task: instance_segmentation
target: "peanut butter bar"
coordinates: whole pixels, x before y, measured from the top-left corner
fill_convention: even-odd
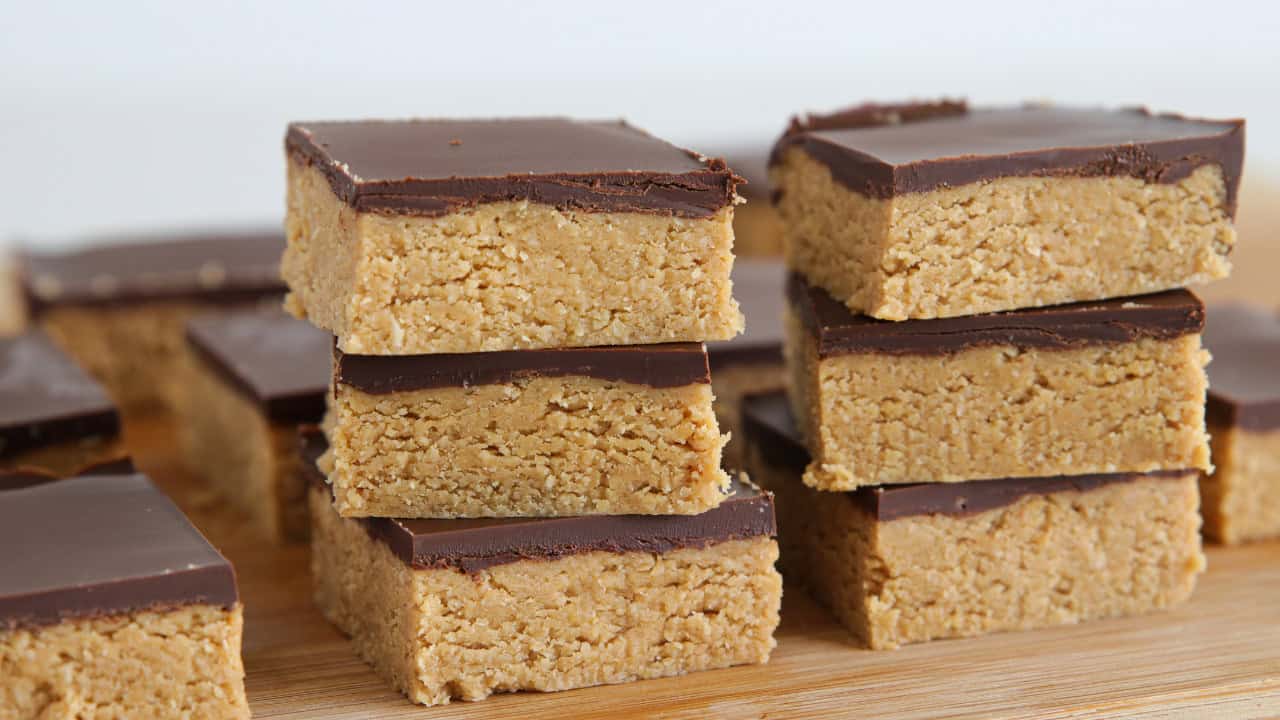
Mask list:
[[[847,493],[822,492],[806,486],[799,478],[810,460],[783,394],[748,397],[744,408],[750,474],[776,495],[784,577],[805,587],[862,644],[876,650],[931,640],[1076,623],[1099,618],[1141,614],[1177,605],[1188,597],[1205,565],[1200,543],[1195,470],[1000,479],[948,484],[913,484],[863,488]]]
[[[1151,293],[1225,277],[1236,235],[1232,224],[1244,155],[1244,122],[1201,120],[1137,109],[1109,110],[1037,106],[972,110],[960,102],[859,107],[838,114],[796,121],[776,145],[771,162],[778,207],[787,237],[788,264],[854,311],[887,320],[932,319]]]
[[[732,223],[738,178],[722,163],[670,145],[623,123],[543,118],[499,120],[426,120],[294,123],[287,132],[288,178],[287,248],[283,265],[290,311],[335,334],[342,351],[368,355],[451,353],[729,339],[741,329],[742,318],[731,295]]]
[[[790,362],[792,403],[813,459],[804,482],[822,490],[849,490],[868,485],[1209,468],[1209,448],[1204,426],[1205,365],[1209,358],[1199,342],[1205,314],[1200,300],[1185,290],[1136,297],[951,319],[887,322],[853,314],[828,294],[794,274],[788,278],[789,308],[787,350]]]

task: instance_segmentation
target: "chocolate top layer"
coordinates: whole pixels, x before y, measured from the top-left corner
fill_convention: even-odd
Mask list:
[[[333,336],[304,321],[276,312],[241,311],[203,316],[191,320],[187,327],[187,341],[205,362],[247,397],[262,407],[265,414],[273,420],[284,422],[319,422],[325,410],[325,398],[332,375],[331,365]]]
[[[4,548],[4,571],[0,573],[0,629],[54,624],[69,619],[202,604],[230,607],[239,601],[232,567],[144,475],[81,477],[0,492],[0,548]]]
[[[497,120],[423,120],[292,123],[286,134],[286,151],[297,162],[315,166],[325,174],[336,196],[357,210],[430,216],[444,215],[462,207],[489,202],[526,201],[586,212],[634,212],[704,218],[733,203],[738,179],[722,160],[710,160],[662,141],[620,121],[577,121],[564,118],[528,118]]]
[[[282,232],[192,235],[147,242],[104,244],[64,253],[24,253],[20,259],[24,292],[33,313],[59,305],[91,305],[184,299],[223,303],[248,301],[285,292],[278,265],[285,244]]]
[[[115,407],[103,388],[50,341],[42,331],[33,331],[24,335],[0,341],[0,458],[30,449],[84,438],[119,435],[120,419]]]
[[[842,496],[882,522],[904,517],[935,514],[958,516],[974,514],[1009,505],[1026,496],[1071,491],[1087,491],[1107,485],[1149,478],[1182,477],[1195,474],[1196,470],[1176,470],[1148,473],[1125,473],[981,480],[957,483],[923,483],[864,487],[851,492],[832,494]],[[798,477],[810,460],[783,392],[747,396],[743,406],[743,425],[746,438],[771,462],[793,470]]]
[[[372,394],[383,394],[416,390],[496,384],[539,377],[581,376],[660,388],[710,383],[710,374],[705,347],[700,343],[671,343],[667,344],[504,351],[476,353],[385,356],[346,354],[334,345],[334,382]]]
[[[546,518],[419,519],[357,518],[371,537],[386,544],[403,562],[421,570],[451,568],[473,574],[498,565],[533,559],[553,560],[590,551],[664,553],[675,549],[704,547],[725,541],[777,535],[772,496],[749,483],[735,478],[729,495],[719,506],[702,514],[689,516],[633,515],[605,515]],[[324,482],[314,462],[325,450],[324,437],[313,427],[302,432],[303,466],[313,488]]]
[[[1225,202],[1229,215],[1234,215],[1244,153],[1244,120],[1209,121],[1168,114],[1153,114],[1143,108],[1112,110],[1033,106],[956,111],[934,103],[939,113],[914,113],[909,106],[897,106],[899,115],[923,115],[926,119],[887,126],[841,125],[839,112],[829,120],[795,128],[782,137],[774,149],[773,162],[778,162],[787,149],[798,147],[830,169],[835,179],[851,190],[875,198],[886,198],[1002,177],[1018,176],[1079,177],[1111,176],[1134,177],[1153,183],[1175,183],[1205,165],[1221,166],[1227,190]]]
[[[1204,306],[1189,290],[1175,290],[1148,295],[971,316],[901,322],[885,321],[855,314],[820,288],[808,285],[802,277],[793,273],[788,278],[788,296],[793,310],[817,342],[820,358],[857,353],[920,355],[947,353],[978,347],[1005,345],[1022,348],[1065,350],[1092,345],[1132,342],[1144,338],[1167,339],[1200,332],[1204,325]]]
[[[780,364],[782,360],[782,345],[784,336],[782,320],[787,272],[781,260],[737,258],[732,273],[733,292],[746,318],[746,331],[732,340],[707,343],[708,356],[712,370],[741,365]]]
[[[1214,426],[1236,426],[1249,430],[1280,430],[1280,316],[1261,308],[1238,305],[1223,305],[1209,307],[1203,339],[1213,358],[1207,370],[1210,385],[1207,399],[1206,420]]]

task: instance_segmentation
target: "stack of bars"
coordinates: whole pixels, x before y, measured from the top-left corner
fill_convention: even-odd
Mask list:
[[[287,133],[288,183],[287,247],[282,265],[290,311],[335,334],[332,381],[323,433],[304,433],[317,603],[375,669],[416,703],[437,704],[517,690],[552,691],[766,661],[773,647],[781,594],[771,497],[720,468],[723,439],[714,416],[705,341],[730,339],[744,323],[730,290],[736,177],[727,167],[653,138],[621,122],[522,120],[298,123]]]
[[[784,571],[803,583],[860,641],[873,648],[1142,613],[1175,605],[1188,597],[1203,566],[1196,476],[1210,463],[1204,416],[1207,353],[1201,349],[1203,304],[1182,286],[1225,276],[1235,235],[1232,224],[1243,153],[1243,123],[1202,121],[1138,110],[1110,111],[1041,107],[971,110],[962,102],[867,107],[796,121],[776,145],[771,161],[777,206],[786,226],[788,394],[750,397],[744,416],[752,476],[777,495]]]

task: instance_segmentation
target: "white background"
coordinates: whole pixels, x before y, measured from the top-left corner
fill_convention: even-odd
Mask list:
[[[54,244],[83,233],[280,222],[283,192],[282,134],[288,120],[371,116],[557,114],[594,117],[623,116],[661,136],[706,152],[771,141],[794,110],[831,108],[863,100],[963,96],[981,104],[1047,99],[1068,103],[1136,104],[1205,115],[1249,118],[1249,172],[1280,164],[1280,3],[1068,0],[834,3],[630,2],[388,3],[262,0],[254,3],[110,2],[48,3],[0,0],[0,159],[0,240],[26,236]]]

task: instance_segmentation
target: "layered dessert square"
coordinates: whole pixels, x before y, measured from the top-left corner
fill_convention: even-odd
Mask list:
[[[374,355],[448,353],[731,339],[743,323],[731,293],[733,208],[739,179],[722,163],[667,144],[624,123],[542,118],[498,120],[428,120],[294,123],[288,128],[288,246],[283,263],[290,311],[333,333],[344,352]]]
[[[1244,153],[1244,121],[1208,121],[1138,109],[1108,110],[1041,106],[971,109],[959,101],[918,105],[868,106],[814,119],[796,121],[774,147],[771,172],[785,232],[788,263],[853,311],[888,320],[932,319],[1151,293],[1225,277],[1236,236],[1233,224]]]
[[[696,514],[720,503],[730,480],[720,466],[723,441],[716,422],[705,347],[699,343],[399,356],[352,355],[335,348],[332,403],[326,425],[332,451],[327,460],[337,510],[342,516],[421,517],[483,517],[599,514]]]
[[[718,507],[698,516],[590,516],[531,519],[401,520],[382,518],[348,519],[337,514],[322,474],[314,471],[309,500],[312,516],[312,567],[316,601],[327,618],[350,637],[358,653],[384,678],[417,704],[439,705],[454,699],[480,700],[496,692],[553,691],[661,677],[769,660],[779,616],[782,584],[774,565],[778,555],[771,497],[745,482],[735,482],[731,496]],[[309,436],[311,458],[324,449],[319,433]]]
[[[748,397],[743,421],[748,442],[748,472],[776,496],[784,577],[802,584],[862,644],[879,650],[924,641],[1075,623],[1093,619],[1140,614],[1177,605],[1189,596],[1206,564],[1201,550],[1195,470],[1000,479],[950,484],[913,484],[863,488],[847,493],[821,492],[800,481],[809,457],[783,394]]]
[[[42,331],[34,330],[15,337],[0,340],[0,471],[27,467],[60,476],[75,474],[84,467],[124,456],[119,413],[105,390],[60,349]]]
[[[792,405],[813,459],[803,478],[811,486],[826,490],[849,490],[868,485],[1209,468],[1209,448],[1204,423],[1207,354],[1200,345],[1205,310],[1199,299],[1185,289],[1135,297],[950,319],[888,322],[856,315],[824,291],[793,273],[788,280],[787,347]]]
[[[245,514],[265,535],[279,540],[305,539],[307,527],[304,487],[298,477],[297,425],[322,421],[331,378],[332,335],[309,324],[278,312],[245,311],[196,317],[188,323],[186,337],[189,355],[179,406],[182,419],[180,432],[188,467]]]
[[[249,718],[241,657],[242,613],[232,567],[146,477],[138,475],[78,477],[0,490],[0,543],[5,555],[0,580],[0,708],[6,718]]]
[[[1203,477],[1200,485],[1206,537],[1229,544],[1280,536],[1280,317],[1260,308],[1238,305],[1210,306],[1204,336],[1205,344],[1214,357],[1208,371],[1210,385],[1206,405],[1206,419],[1211,442],[1214,470]]]
[[[184,353],[185,322],[195,313],[277,304],[284,291],[278,268],[284,242],[280,233],[260,232],[157,237],[144,242],[120,242],[116,239],[101,239],[100,244],[69,252],[27,252],[20,257],[21,281],[30,316],[102,383],[126,412],[144,412],[170,408],[175,394],[175,378]]]

